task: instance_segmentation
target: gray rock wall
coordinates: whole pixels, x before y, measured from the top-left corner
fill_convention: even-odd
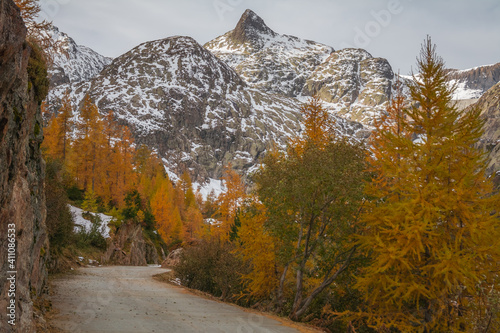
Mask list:
[[[148,264],[159,264],[161,260],[152,242],[144,238],[142,227],[137,224],[123,224],[118,230],[116,234],[113,238],[112,244],[108,248],[102,261],[106,264],[140,266],[144,266]]]
[[[39,101],[43,94],[43,90],[33,77],[28,77],[29,59],[33,54],[31,49],[25,41],[26,30],[18,9],[12,0],[0,0],[0,296],[0,332],[35,332],[35,326],[33,322],[33,299],[40,295],[46,282],[47,274],[45,263],[49,254],[45,222],[46,211],[43,187],[44,173],[44,163],[41,156],[40,145],[43,139]],[[7,323],[7,308],[11,300],[15,301],[15,327]],[[10,240],[15,241],[16,247],[15,256],[8,260],[8,251]],[[7,277],[15,276],[15,297],[8,296],[11,285]],[[36,76],[43,81],[43,70]],[[7,273],[12,270],[18,273]]]

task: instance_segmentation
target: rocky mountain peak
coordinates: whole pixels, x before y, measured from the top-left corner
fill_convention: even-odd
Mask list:
[[[258,15],[248,9],[242,16],[235,29],[205,44],[205,48],[234,69],[248,85],[266,92],[281,94],[290,97],[295,97],[300,93],[307,78],[315,69],[318,65],[325,61],[334,50],[330,46],[288,35],[282,35],[271,30]]]
[[[277,34],[269,28],[265,23],[263,19],[250,9],[247,9],[243,14],[240,19],[236,27],[231,34],[231,38],[235,43],[255,42],[262,35],[270,36],[273,37]]]
[[[88,47],[79,45],[70,37],[65,33],[61,31],[55,26],[51,26],[46,33],[46,37],[51,39],[56,43],[60,45],[61,51],[53,54],[54,62],[51,68],[49,68],[49,75],[52,87],[56,87],[60,85],[71,83],[77,83],[91,79],[101,72],[102,69],[110,63],[112,59],[101,55]]]
[[[386,108],[392,94],[394,74],[387,59],[374,57],[365,50],[351,48],[335,51],[331,46],[289,35],[277,33],[270,29],[260,17],[251,10],[246,10],[234,29],[225,33],[202,46],[191,37],[176,36],[143,43],[115,59],[94,76],[84,81],[71,80],[66,84],[56,86],[49,94],[49,110],[58,110],[61,97],[68,87],[72,92],[73,105],[77,106],[87,92],[103,113],[113,109],[116,119],[130,127],[138,143],[147,144],[158,152],[173,179],[185,170],[189,170],[194,182],[213,181],[221,176],[223,166],[231,162],[234,168],[244,173],[253,169],[271,141],[284,146],[289,137],[300,132],[300,104],[308,100],[308,96],[318,95],[332,115],[338,117],[339,131],[358,138],[364,137],[367,132],[363,126],[370,126]],[[455,77],[469,89],[477,89],[471,83],[482,87],[498,81],[497,66],[455,72]]]

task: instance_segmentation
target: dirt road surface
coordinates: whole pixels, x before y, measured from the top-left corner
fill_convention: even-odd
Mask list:
[[[281,322],[265,316],[245,311],[238,307],[206,299],[192,294],[184,289],[154,280],[152,276],[169,270],[153,267],[130,267],[114,266],[110,267],[86,268],[80,269],[74,274],[64,276],[53,280],[54,294],[51,298],[55,314],[51,325],[66,332],[76,333],[105,332],[135,333],[144,332],[177,332],[181,333],[200,332],[231,332],[244,333],[299,332],[298,329],[284,326]]]

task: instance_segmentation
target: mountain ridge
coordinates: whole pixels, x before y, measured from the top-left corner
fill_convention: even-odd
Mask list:
[[[56,26],[52,25],[46,32],[47,37],[52,39],[53,43],[59,46],[63,51],[54,55],[53,64],[48,72],[52,87],[64,84],[81,82],[90,79],[99,73],[106,66],[110,63],[112,59],[101,55],[90,48],[82,45],[78,45],[72,38],[65,33],[60,31]]]
[[[160,152],[168,169],[177,175],[188,169],[194,179],[200,181],[221,177],[222,165],[232,162],[234,167],[244,173],[251,171],[272,140],[284,147],[288,137],[300,133],[300,105],[313,95],[318,95],[337,122],[339,132],[358,138],[367,138],[374,120],[384,112],[391,97],[395,76],[387,59],[374,57],[364,49],[344,49],[336,51],[330,46],[275,32],[254,11],[246,10],[234,28],[202,46],[191,37],[175,36],[143,43],[111,61],[89,79],[61,84],[52,89],[49,100],[52,112],[57,110],[59,100],[67,89],[72,90],[73,107],[77,107],[88,92],[104,114],[113,109],[119,121],[131,127],[138,142],[147,144]],[[455,79],[465,83],[464,88],[467,93],[481,86],[484,90],[491,82],[482,82],[483,75],[497,81],[496,65],[475,68],[464,71],[452,70]]]

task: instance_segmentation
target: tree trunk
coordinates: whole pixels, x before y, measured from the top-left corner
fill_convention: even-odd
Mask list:
[[[281,276],[279,285],[277,293],[277,300],[278,312],[282,312],[281,311],[283,300],[283,296],[284,284],[289,265],[286,265]]]
[[[301,305],[302,301],[303,278],[303,270],[301,266],[297,271],[296,282],[296,292],[294,301],[291,314],[290,315],[290,319],[294,320],[298,320],[298,316],[296,314],[298,310]]]
[[[297,294],[294,302],[293,309],[289,317],[295,321],[299,321],[300,317],[304,315],[311,303],[314,298],[318,295],[325,289],[333,283],[341,273],[347,269],[351,262],[353,256],[356,251],[356,247],[353,247],[350,251],[342,266],[331,276],[329,278],[325,278],[322,284],[315,289],[313,291],[306,299],[302,300],[302,283],[300,286],[300,299],[297,298]]]

